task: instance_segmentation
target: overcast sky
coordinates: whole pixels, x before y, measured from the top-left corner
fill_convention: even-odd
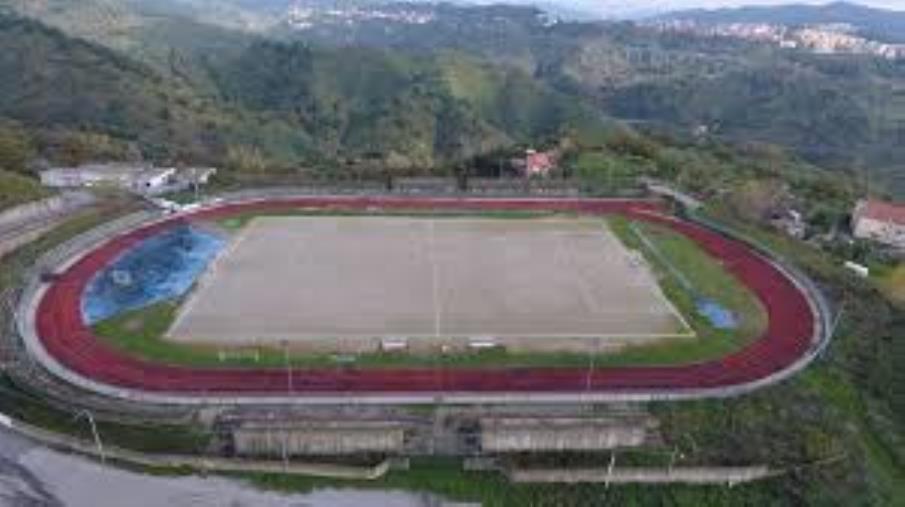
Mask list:
[[[707,8],[734,7],[744,5],[774,5],[796,3],[825,4],[827,0],[633,0],[501,0],[512,3],[529,3],[552,4],[573,7],[586,11],[609,17],[619,17],[662,12],[690,8]],[[900,10],[905,10],[905,0],[861,0],[856,2],[876,7]],[[494,3],[500,0],[478,0],[483,3]]]

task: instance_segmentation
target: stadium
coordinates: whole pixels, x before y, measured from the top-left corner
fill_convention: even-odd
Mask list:
[[[217,200],[201,207],[148,220],[116,224],[76,241],[47,260],[21,299],[18,323],[27,352],[57,379],[102,396],[148,404],[487,403],[666,400],[737,395],[777,381],[803,368],[825,345],[830,325],[818,291],[805,279],[751,244],[712,226],[672,214],[663,201],[577,198],[477,198],[398,196],[279,196]],[[757,309],[747,338],[726,346],[706,343],[733,333],[718,329],[746,317],[696,293],[700,282],[652,244],[657,234],[692,244],[751,298],[737,304]],[[189,253],[176,262],[173,255],[153,254],[173,247]]]

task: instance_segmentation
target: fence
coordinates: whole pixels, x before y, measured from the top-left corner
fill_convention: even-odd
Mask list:
[[[389,470],[394,460],[386,459],[372,466],[357,466],[317,463],[285,461],[269,461],[172,454],[153,454],[134,451],[87,441],[51,432],[22,422],[6,419],[9,428],[48,447],[90,456],[104,461],[108,460],[158,469],[189,469],[202,472],[247,472],[274,473],[349,480],[374,480],[382,478]]]
[[[460,178],[442,177],[375,179],[364,179],[343,181],[303,178],[269,178],[253,182],[258,184],[259,188],[269,186],[291,195],[387,195],[478,196],[517,197],[521,196],[576,197],[585,194],[591,195],[606,194],[604,190],[594,188],[576,180],[553,180],[510,178],[499,179],[485,178]],[[642,195],[643,190],[640,186],[620,192],[619,197]],[[229,191],[230,196],[243,191]]]
[[[513,483],[557,483],[654,484],[733,485],[769,478],[777,473],[764,466],[753,466],[749,467],[711,467],[641,468],[583,469],[539,469],[531,470],[517,469],[507,471],[507,475]]]

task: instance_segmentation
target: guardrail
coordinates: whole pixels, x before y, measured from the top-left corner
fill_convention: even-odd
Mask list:
[[[0,413],[0,424],[9,429],[27,438],[47,447],[89,456],[105,462],[109,460],[128,464],[160,469],[190,469],[197,472],[245,472],[274,473],[334,479],[368,481],[382,478],[390,469],[394,460],[387,458],[372,466],[356,466],[294,461],[290,459],[279,461],[256,460],[195,455],[145,453],[108,445],[100,446],[96,443],[69,436],[56,433],[12,419]]]
[[[730,486],[762,480],[773,476],[777,473],[765,466],[750,466],[746,467],[675,467],[665,468],[642,467],[583,469],[517,469],[507,470],[506,475],[512,483],[541,484],[545,483],[568,484],[596,483],[601,484],[676,484],[703,485],[726,485]]]

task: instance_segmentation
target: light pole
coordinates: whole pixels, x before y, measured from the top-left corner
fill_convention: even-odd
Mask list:
[[[83,416],[85,416],[88,420],[97,449],[103,463],[106,461],[106,456],[94,418],[91,412],[86,409],[82,409],[74,415],[74,420],[77,420]]]
[[[684,459],[685,455],[679,451],[678,446],[674,446],[670,456],[670,460],[668,468],[668,474],[672,474],[675,463],[677,459]]]

